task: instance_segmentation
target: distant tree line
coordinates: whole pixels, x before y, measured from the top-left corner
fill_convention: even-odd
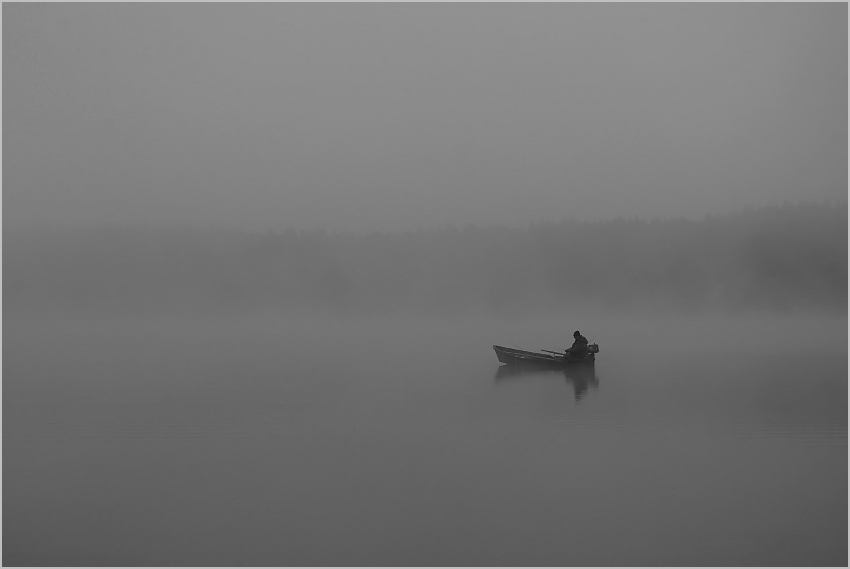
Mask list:
[[[464,226],[400,233],[356,235],[318,231],[253,233],[235,230],[182,227],[115,227],[3,235],[3,289],[5,306],[111,306],[131,308],[237,306],[325,307],[335,310],[374,310],[406,307],[451,310],[473,305],[488,308],[585,303],[623,307],[643,303],[702,308],[847,308],[847,206],[825,204],[787,204],[695,220],[675,219],[664,220],[618,219],[600,222],[564,221],[540,223],[520,228]]]

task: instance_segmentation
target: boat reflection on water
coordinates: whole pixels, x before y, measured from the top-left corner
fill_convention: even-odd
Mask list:
[[[575,400],[577,404],[585,396],[590,388],[599,389],[599,379],[595,373],[595,365],[585,365],[571,366],[561,369],[547,369],[510,365],[502,365],[498,367],[494,379],[496,381],[519,379],[525,379],[536,376],[557,377],[563,378],[573,386]]]

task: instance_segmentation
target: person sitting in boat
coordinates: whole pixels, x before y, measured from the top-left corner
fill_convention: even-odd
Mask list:
[[[572,346],[565,351],[565,359],[574,360],[580,360],[585,358],[588,353],[588,340],[577,330],[573,333],[574,341]]]

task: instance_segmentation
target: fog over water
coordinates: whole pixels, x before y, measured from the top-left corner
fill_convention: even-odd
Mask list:
[[[4,564],[69,565],[844,565],[847,553],[847,341],[845,316],[630,317],[619,314],[559,312],[545,316],[294,317],[276,313],[206,317],[46,317],[7,321],[4,336]],[[560,349],[577,326],[602,347],[591,378],[551,371],[521,375],[502,373],[489,343],[516,344],[531,349]]]
[[[3,427],[3,562],[7,565],[416,565],[845,565],[847,561],[847,224],[845,208],[811,204],[754,210],[703,221],[564,223],[518,229],[470,227],[400,234],[253,233],[173,227],[10,233],[4,244]],[[564,350],[576,328],[601,347],[594,367],[529,373],[499,366],[492,344],[535,350]]]
[[[640,566],[847,566],[847,406],[848,393],[847,4],[3,4],[3,16],[3,564],[30,566]],[[499,365],[493,345],[561,352],[577,329],[601,348],[594,365],[535,371]]]

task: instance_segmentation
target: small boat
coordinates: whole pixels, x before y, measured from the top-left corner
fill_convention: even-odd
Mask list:
[[[593,365],[595,361],[595,355],[599,350],[597,344],[590,344],[588,347],[588,354],[582,359],[565,358],[565,356],[555,353],[532,352],[519,349],[506,347],[495,345],[493,347],[499,361],[505,364],[519,366],[554,368],[563,368],[568,366],[585,365]]]

